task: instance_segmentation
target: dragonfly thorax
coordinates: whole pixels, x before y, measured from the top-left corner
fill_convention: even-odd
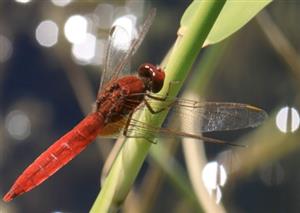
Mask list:
[[[112,81],[104,87],[102,92],[98,95],[96,103],[96,111],[101,114],[104,119],[106,124],[110,122],[116,122],[120,120],[125,116],[133,112],[136,107],[143,101],[146,93],[146,87],[141,77],[135,76],[125,76],[123,77]]]

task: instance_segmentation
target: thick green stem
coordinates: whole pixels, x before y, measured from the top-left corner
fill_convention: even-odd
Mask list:
[[[169,58],[166,68],[166,79],[164,85],[164,87],[160,93],[161,95],[166,94],[169,84],[169,82],[176,82],[169,93],[170,96],[176,96],[180,89],[206,38],[225,2],[225,0],[213,0],[209,1],[203,1],[203,3],[199,5],[189,25],[184,27],[182,36],[179,37]],[[90,212],[109,212],[116,211],[125,199],[143,163],[148,153],[151,144],[147,140],[128,138],[119,153],[103,186]],[[153,126],[160,126],[163,122],[168,112],[152,115],[147,109],[140,115],[139,120]],[[155,107],[163,107],[163,103],[161,103]]]

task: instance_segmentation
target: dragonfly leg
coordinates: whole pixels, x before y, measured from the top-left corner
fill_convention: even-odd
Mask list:
[[[153,144],[155,144],[157,143],[151,140],[146,137],[142,136],[134,136],[130,135],[128,131],[130,123],[132,118],[133,113],[132,111],[129,115],[124,128],[123,132],[123,136],[127,137],[128,138],[140,138],[144,139]]]
[[[128,130],[132,117],[133,113],[132,111],[129,115],[124,128],[123,133],[124,136],[127,136],[128,132]]]
[[[169,82],[169,83],[166,95],[164,97],[160,97],[153,95],[152,95],[148,93],[145,95],[148,97],[158,101],[166,101],[169,96],[170,88],[171,90],[172,85],[180,83],[180,81],[173,81]]]
[[[145,105],[152,114],[157,114],[168,109],[174,105],[175,105],[176,101],[173,101],[168,104],[164,107],[160,109],[157,110],[153,109],[153,108],[149,103],[147,100],[144,100]]]
[[[179,83],[181,81],[173,81],[169,82],[169,84],[167,92],[165,96],[164,97],[160,97],[149,94],[146,94],[147,97],[158,101],[162,101],[162,102],[166,101],[169,96],[169,92],[172,85],[175,84]],[[173,101],[168,104],[164,107],[158,110],[154,110],[146,99],[145,98],[144,102],[149,111],[153,114],[157,114],[161,112],[166,110],[168,108],[175,104],[176,101]]]

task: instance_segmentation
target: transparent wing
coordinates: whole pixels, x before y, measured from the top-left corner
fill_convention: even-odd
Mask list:
[[[108,41],[107,46],[105,57],[104,70],[101,77],[101,84],[99,88],[99,92],[106,83],[110,81],[114,78],[117,78],[119,74],[122,71],[125,75],[128,70],[130,65],[130,61],[129,58],[126,64],[123,60],[125,55],[126,55],[133,35],[127,30],[123,27],[119,25],[116,25],[111,29],[110,34]],[[117,67],[121,67],[119,66],[123,66],[119,69],[117,69]]]
[[[202,140],[213,143],[224,143],[232,145],[237,145],[235,144],[231,144],[220,140],[208,138],[201,135],[202,132],[220,131],[233,130],[258,126],[260,124],[265,120],[267,116],[266,112],[258,108],[246,104],[234,103],[208,102],[201,102],[179,99],[175,99],[175,100],[167,102],[168,106],[164,109],[172,108],[173,117],[180,118],[182,123],[184,121],[184,132],[181,125],[172,125],[172,128],[159,128],[151,126],[147,124],[131,118],[130,124],[126,127],[128,117],[121,115],[125,118],[119,122],[111,124],[111,129],[116,129],[120,132],[125,132],[125,136],[130,137],[147,138],[169,137],[167,138],[187,137]],[[200,122],[200,129],[194,128],[194,121]],[[141,106],[134,110],[136,111],[143,110],[142,104]],[[149,105],[153,104],[154,100],[148,100]],[[179,124],[180,122],[172,122],[175,123]]]
[[[114,123],[110,123],[109,126],[109,131],[104,134],[100,134],[101,137],[118,138],[121,132],[125,137],[142,138],[147,140],[151,143],[155,141],[155,138],[160,138],[164,137],[169,138],[175,138],[188,137],[212,143],[227,144],[235,146],[243,146],[241,145],[226,142],[221,140],[205,137],[201,135],[197,135],[186,132],[175,131],[172,129],[164,128],[160,128],[154,127],[134,119],[130,119],[130,123],[127,127],[127,122],[129,118],[129,117],[124,116],[120,121]],[[113,132],[109,132],[112,130],[113,128]],[[107,133],[111,133],[112,134],[107,134]]]
[[[191,138],[199,140],[206,142],[220,144],[225,144],[233,146],[242,146],[243,148],[243,145],[236,144],[212,138],[209,138],[199,134],[193,134],[193,132],[189,132],[177,131],[175,129],[165,128],[159,128],[151,126],[134,119],[132,119],[129,126],[127,128],[125,132],[125,136],[129,137],[138,138],[143,138],[150,141],[151,142],[157,138],[180,138],[184,137]]]
[[[200,122],[201,129],[199,131],[203,132],[222,131],[234,130],[258,126],[260,124],[265,120],[267,116],[266,112],[260,109],[246,104],[236,103],[209,102],[201,102],[182,100],[175,100],[176,103],[173,109],[174,114],[176,114],[182,118],[186,125],[193,124],[192,120]]]
[[[119,74],[124,71],[130,69],[129,64],[131,58],[135,53],[138,48],[142,42],[150,27],[154,19],[156,12],[155,8],[151,10],[145,20],[144,24],[136,31],[132,30],[128,30],[124,27],[126,24],[133,24],[132,16],[127,16],[127,21],[125,20],[125,25],[124,26],[120,25],[120,24],[124,23],[123,21],[119,24],[118,23],[112,27],[109,38],[107,47],[105,60],[104,69],[101,79],[101,81],[98,92],[100,92],[102,88],[105,84],[113,79],[118,78]],[[134,29],[133,27],[129,29]]]
[[[235,103],[209,102],[200,102],[188,100],[180,99],[174,99],[176,100],[167,101],[166,105],[167,105],[166,109],[171,108],[172,115],[176,118],[180,118],[180,122],[184,122],[185,128],[197,132],[192,132],[192,134],[200,134],[204,132],[221,131],[234,130],[258,126],[260,124],[265,120],[267,116],[266,112],[260,109],[247,104]],[[200,122],[201,128],[193,130],[194,121]],[[150,105],[158,101],[150,100],[148,102]],[[176,131],[180,131],[180,126],[175,127]]]

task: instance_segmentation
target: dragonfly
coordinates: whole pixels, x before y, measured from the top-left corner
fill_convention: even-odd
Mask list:
[[[137,71],[137,75],[126,74],[130,60],[139,47],[153,22],[156,13],[156,9],[151,9],[144,22],[138,29],[136,35],[130,42],[129,49],[119,48],[116,40],[117,34],[126,32],[125,28],[118,26],[112,27],[108,41],[104,65],[104,69],[101,80],[94,110],[89,114],[72,129],[60,138],[34,160],[23,172],[17,179],[3,198],[4,202],[8,202],[20,195],[33,189],[42,183],[69,162],[94,141],[97,136],[101,136],[105,137],[123,134],[126,137],[148,137],[152,135],[153,137],[168,136],[189,137],[209,142],[226,144],[226,142],[216,139],[207,138],[201,135],[204,132],[228,130],[232,130],[257,126],[265,120],[266,114],[263,110],[246,104],[234,103],[210,102],[200,102],[175,98],[168,100],[164,97],[156,95],[162,88],[164,84],[165,74],[164,70],[158,66],[148,63],[142,64]],[[144,106],[153,114],[159,113],[170,108],[179,116],[188,121],[193,119],[197,119],[201,120],[201,128],[192,132],[184,132],[179,129],[158,128],[139,121],[133,118],[133,113],[142,110]],[[158,101],[166,102],[166,107],[155,111],[151,105]]]

